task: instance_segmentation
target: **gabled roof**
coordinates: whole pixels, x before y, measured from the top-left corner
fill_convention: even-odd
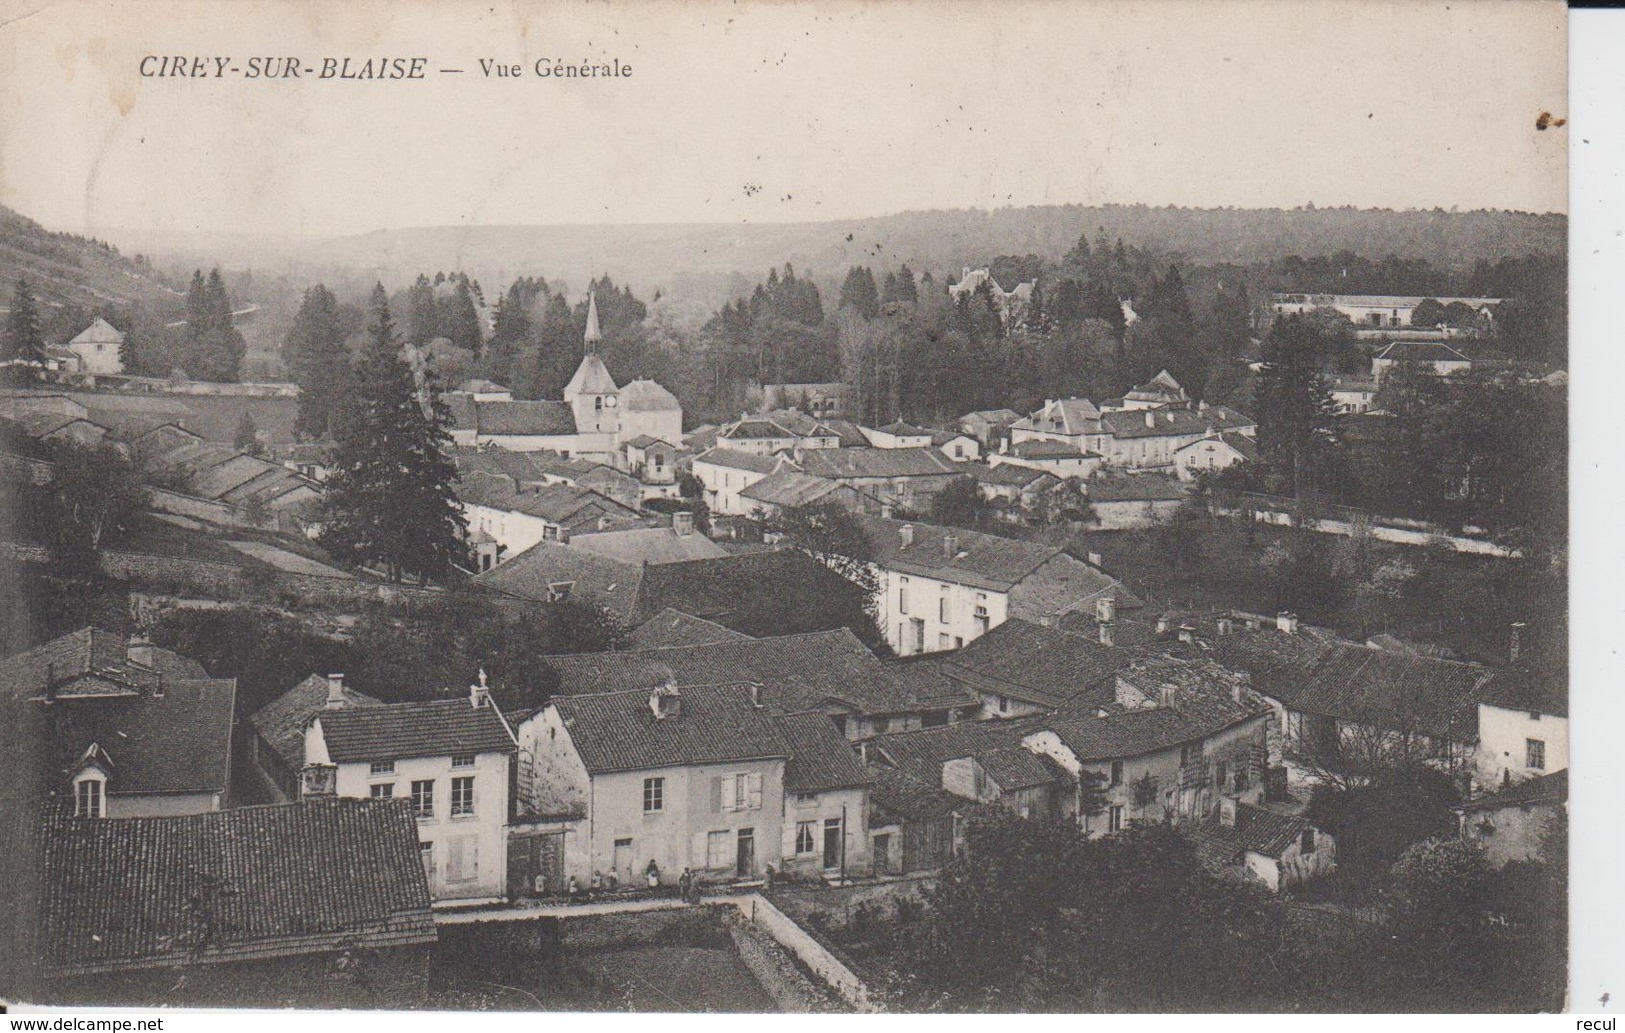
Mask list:
[[[1022,418],[1020,414],[1008,408],[974,411],[960,418],[961,423],[973,418],[977,418],[991,425],[1011,425]]]
[[[706,463],[717,466],[765,474],[771,474],[787,461],[777,456],[768,456],[720,447],[713,447],[695,456],[693,463]]]
[[[1008,791],[1050,784],[1061,778],[1061,772],[1050,761],[1023,747],[1025,737],[1043,728],[1043,718],[1033,717],[1011,720],[963,721],[945,726],[880,736],[871,740],[871,747],[877,750],[892,764],[920,781],[940,785],[944,762],[967,757],[975,759],[1003,790]]]
[[[570,545],[626,564],[662,564],[723,557],[728,554],[707,536],[697,532],[679,536],[670,526],[579,534],[571,539]]]
[[[1204,414],[1178,408],[1161,408],[1157,409],[1126,410],[1103,413],[1100,418],[1100,431],[1119,439],[1131,439],[1147,437],[1203,435],[1210,425]]]
[[[821,713],[811,712],[776,718],[789,752],[784,774],[784,792],[789,793],[814,793],[873,785],[874,778],[861,762],[849,743],[828,717]]]
[[[1393,342],[1374,357],[1378,360],[1434,362],[1470,362],[1470,358],[1458,350],[1442,342],[1435,341],[1402,340]]]
[[[454,406],[454,428],[474,430],[480,436],[566,436],[576,434],[577,428],[573,410],[567,402],[552,400],[530,401],[470,401],[465,408],[472,421],[464,423],[466,417]]]
[[[887,478],[952,475],[958,472],[958,466],[932,447],[919,447],[888,449],[842,447],[833,449],[811,449],[801,453],[800,466],[805,473],[834,480],[870,478]]]
[[[739,493],[741,498],[769,505],[793,507],[814,503],[840,488],[836,482],[790,469],[781,469],[756,482]]]
[[[1146,400],[1160,400],[1165,399],[1182,400],[1188,397],[1182,385],[1165,368],[1145,384],[1134,386],[1125,397]]]
[[[857,518],[869,540],[873,561],[889,570],[941,578],[1005,592],[1064,551],[1057,547],[968,530],[879,517],[861,516]],[[1113,579],[1101,574],[1102,582],[1113,583]],[[949,541],[953,543],[952,554],[947,551]]]
[[[1173,705],[1129,708],[1115,702],[1088,703],[1079,697],[1067,709],[1072,716],[1058,716],[1045,722],[1044,730],[1050,732],[1082,762],[1094,762],[1138,756],[1194,742],[1241,723],[1263,719],[1274,713],[1268,705],[1255,697],[1236,702],[1223,687],[1177,688]]]
[[[148,647],[149,663],[137,663],[130,658],[126,638],[92,627],[86,627],[0,661],[0,698],[27,699],[46,696],[53,687],[58,697],[149,694],[171,680],[207,680],[207,672],[194,660],[157,647]]]
[[[1083,693],[1093,700],[1096,685],[1146,654],[1142,648],[1102,645],[1096,638],[1072,633],[1019,619],[1009,619],[943,660],[943,670],[948,677],[980,689],[1045,707],[1058,706]]]
[[[601,395],[616,394],[618,389],[602,359],[595,352],[588,352],[583,358],[577,369],[564,389],[563,396],[567,399],[577,395]]]
[[[641,567],[605,557],[570,544],[542,541],[475,578],[475,582],[519,597],[546,602],[552,599],[551,585],[571,583],[570,599],[589,601],[625,618],[630,618],[637,606],[643,571]]]
[[[328,679],[321,675],[313,674],[251,715],[249,719],[251,725],[290,770],[297,772],[304,766],[305,729],[312,718],[327,713]],[[341,688],[345,707],[381,706],[381,702],[346,685]]]
[[[462,503],[533,516],[572,531],[596,531],[605,520],[611,527],[626,528],[641,525],[644,519],[634,510],[600,493],[587,488],[561,483],[542,484],[534,488],[518,490],[513,480],[503,475],[475,472],[460,477],[454,486],[458,500]]]
[[[904,437],[931,436],[932,430],[913,425],[900,419],[881,427],[876,428],[879,432],[898,437]]]
[[[971,462],[960,464],[960,471],[965,475],[973,478],[980,483],[1034,490],[1061,484],[1061,479],[1050,472],[1019,464],[1004,463],[994,466]]]
[[[333,951],[348,946],[375,949],[434,942],[436,934],[410,801],[332,799],[297,804],[238,808],[192,816],[109,819],[51,818],[43,836],[42,962],[53,975],[235,961]],[[200,903],[212,911],[213,937],[198,941]]]
[[[1097,453],[1083,452],[1073,445],[1051,439],[1029,439],[1009,446],[1008,453],[1026,459],[1039,461],[1048,460],[1077,460],[1087,456],[1099,457]]]
[[[667,607],[656,614],[626,636],[626,648],[634,651],[669,647],[703,645],[746,640],[749,636],[720,624]]]
[[[122,343],[125,337],[124,333],[120,331],[102,318],[98,317],[88,326],[68,342],[68,346],[90,343],[117,344]]]
[[[645,689],[669,676],[679,685],[753,682],[762,686],[762,699],[775,713],[785,714],[814,709],[833,702],[847,704],[860,712],[879,715],[940,708],[974,702],[969,693],[946,686],[942,697],[922,698],[900,681],[847,629],[834,631],[698,645],[624,652],[551,656],[545,661],[560,677],[559,694]]]
[[[620,407],[625,411],[642,412],[681,412],[680,402],[669,390],[653,380],[638,377],[619,390]]]
[[[511,752],[516,745],[494,704],[475,708],[466,696],[454,699],[393,704],[322,712],[318,718],[329,757],[335,764],[487,752]]]
[[[865,448],[870,447],[870,443],[859,425],[851,421],[840,419],[826,419],[821,421],[823,426],[838,439],[839,447],[844,448]]]
[[[1311,823],[1300,817],[1282,814],[1244,803],[1236,802],[1234,825],[1225,825],[1217,811],[1190,829],[1197,843],[1199,858],[1211,866],[1223,869],[1240,862],[1244,854],[1250,852],[1277,859],[1307,831],[1313,828]]]
[[[875,828],[899,822],[928,821],[945,817],[967,807],[967,801],[940,788],[940,776],[934,781],[924,781],[902,770],[886,768],[876,771],[876,782],[871,794],[870,828]]]
[[[1084,483],[1086,494],[1092,502],[1176,501],[1188,498],[1188,491],[1182,483],[1172,477],[1154,473],[1097,473]]]
[[[1175,450],[1176,454],[1217,440],[1230,447],[1245,460],[1251,461],[1257,459],[1257,445],[1252,439],[1240,433],[1226,432],[1198,439],[1188,443]]]
[[[1568,768],[1517,782],[1493,792],[1476,797],[1464,804],[1462,809],[1470,813],[1474,813],[1510,807],[1523,807],[1542,804],[1567,802],[1568,796]]]
[[[662,683],[657,680],[644,687],[623,691],[554,697],[550,704],[556,710],[589,774],[785,758],[790,754],[779,727],[765,708],[752,705],[750,684],[691,685],[679,689],[678,714],[663,719],[655,717],[650,700],[651,691]]]
[[[1072,436],[1099,432],[1100,409],[1087,399],[1079,398],[1048,400],[1042,409],[1018,420],[1012,424],[1013,428],[1048,433],[1058,433]]]

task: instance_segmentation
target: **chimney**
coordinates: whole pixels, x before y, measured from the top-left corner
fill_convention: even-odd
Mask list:
[[[880,510],[880,515],[882,519],[892,519],[893,515],[893,505],[889,502],[882,502]],[[911,529],[907,529],[911,535]]]
[[[1229,827],[1235,827],[1237,823],[1237,800],[1231,796],[1222,796],[1220,800],[1219,814],[1221,826]]]
[[[1298,616],[1294,613],[1283,611],[1277,614],[1276,622],[1278,631],[1288,634],[1296,634],[1298,630],[1299,620]]]
[[[1171,708],[1174,704],[1174,686],[1167,684],[1159,685],[1158,696],[1158,706],[1165,708]]]
[[[943,551],[945,557],[951,558],[957,555],[959,542],[957,535],[953,533],[949,533],[943,537]]]
[[[672,528],[677,537],[686,537],[692,535],[694,528],[694,513],[687,511],[677,511],[672,514]]]
[[[1189,624],[1182,624],[1178,629],[1178,640],[1183,643],[1193,643],[1196,628]]]
[[[1158,616],[1155,626],[1155,633],[1160,636],[1168,633],[1171,627],[1171,618],[1166,614]]]
[[[343,675],[342,673],[331,673],[326,676],[327,690],[324,709],[334,710],[340,709],[345,705]]]
[[[902,548],[906,549],[912,546],[914,539],[914,529],[912,525],[908,524],[904,524],[899,530],[900,539]]]
[[[753,708],[760,709],[763,705],[761,701],[761,686],[757,683],[751,683],[749,687],[751,704]]]
[[[1514,664],[1519,661],[1521,653],[1521,632],[1527,625],[1523,622],[1515,622],[1510,626],[1509,647],[1509,662]]]
[[[1101,645],[1109,647],[1114,646],[1114,638],[1115,626],[1113,622],[1107,621],[1103,621],[1098,625],[1099,635],[1099,641]]]
[[[1218,618],[1217,625],[1217,635],[1224,636],[1230,635],[1233,631],[1233,622],[1229,617]]]
[[[650,692],[650,704],[651,710],[657,720],[665,720],[679,716],[681,712],[681,696],[675,685],[670,682],[657,687]]]
[[[1107,596],[1096,599],[1096,619],[1102,623],[1109,623],[1115,620],[1117,601],[1114,597]]]
[[[487,683],[487,675],[482,666],[478,672],[478,683],[470,686],[469,691],[469,698],[471,706],[476,709],[480,709],[491,706],[492,701]]]
[[[336,765],[308,764],[301,769],[301,799],[331,798],[336,796]]]
[[[1103,568],[1103,556],[1101,553],[1092,551],[1087,554],[1087,562],[1092,566],[1099,568]]]
[[[154,661],[154,647],[151,641],[142,635],[137,634],[132,636],[129,640],[127,648],[127,657],[129,661],[145,667],[152,668]]]

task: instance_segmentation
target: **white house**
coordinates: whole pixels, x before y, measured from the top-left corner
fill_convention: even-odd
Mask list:
[[[1256,459],[1257,447],[1252,439],[1237,433],[1215,433],[1174,450],[1174,459],[1176,474],[1181,481],[1192,481],[1201,473],[1221,470],[1242,462],[1248,462]]]
[[[988,464],[995,467],[1006,464],[1021,466],[1051,474],[1064,480],[1073,477],[1087,478],[1100,468],[1104,460],[1102,456],[1093,452],[1080,452],[1069,443],[1048,439],[1028,439],[1011,444],[987,457]]]
[[[1417,296],[1350,295],[1303,293],[1279,293],[1272,295],[1271,306],[1276,315],[1298,314],[1323,308],[1337,310],[1358,326],[1368,328],[1402,328],[1411,326],[1414,310],[1429,298]],[[1465,304],[1482,316],[1491,318],[1502,299],[1485,297],[1438,297],[1431,299],[1445,306],[1457,303]]]
[[[422,858],[434,900],[473,904],[507,897],[507,827],[512,816],[509,791],[516,736],[491,698],[483,674],[466,698],[328,710],[317,715],[306,731],[303,795],[383,799],[408,796],[417,820]]]
[[[126,335],[98,316],[86,329],[66,343],[65,348],[79,357],[79,367],[81,371],[93,374],[114,375],[122,373],[123,366],[119,353]]]
[[[1389,370],[1400,364],[1437,376],[1447,376],[1470,371],[1473,363],[1469,357],[1453,347],[1440,341],[1424,341],[1402,340],[1391,343],[1372,359],[1372,378],[1379,387]]]
[[[1535,692],[1526,684],[1514,684],[1515,676],[1505,674],[1490,685],[1491,691],[1477,704],[1478,752],[1476,777],[1480,786],[1491,789],[1564,770],[1569,766],[1569,736],[1567,702],[1559,692]]]
[[[900,419],[883,427],[875,428],[860,427],[870,446],[876,448],[921,448],[931,446],[933,434],[930,430],[908,424]]]
[[[795,469],[795,464],[785,456],[740,451],[719,445],[694,457],[690,472],[703,483],[707,504],[715,515],[749,516],[756,508],[750,501],[741,497],[743,491],[780,469]]]

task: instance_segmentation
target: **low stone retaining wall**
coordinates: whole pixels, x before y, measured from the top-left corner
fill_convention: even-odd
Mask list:
[[[754,893],[733,898],[729,902],[738,908],[743,917],[796,957],[798,961],[834,991],[844,1001],[858,1011],[871,1012],[879,1010],[871,1002],[868,988],[849,966],[763,896]]]

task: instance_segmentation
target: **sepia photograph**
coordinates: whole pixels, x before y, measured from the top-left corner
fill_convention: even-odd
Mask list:
[[[1570,995],[1569,11],[1554,0],[694,1],[0,0],[0,987],[0,1011],[297,1009],[302,1013],[590,1013],[1533,1014],[1595,1009]]]

